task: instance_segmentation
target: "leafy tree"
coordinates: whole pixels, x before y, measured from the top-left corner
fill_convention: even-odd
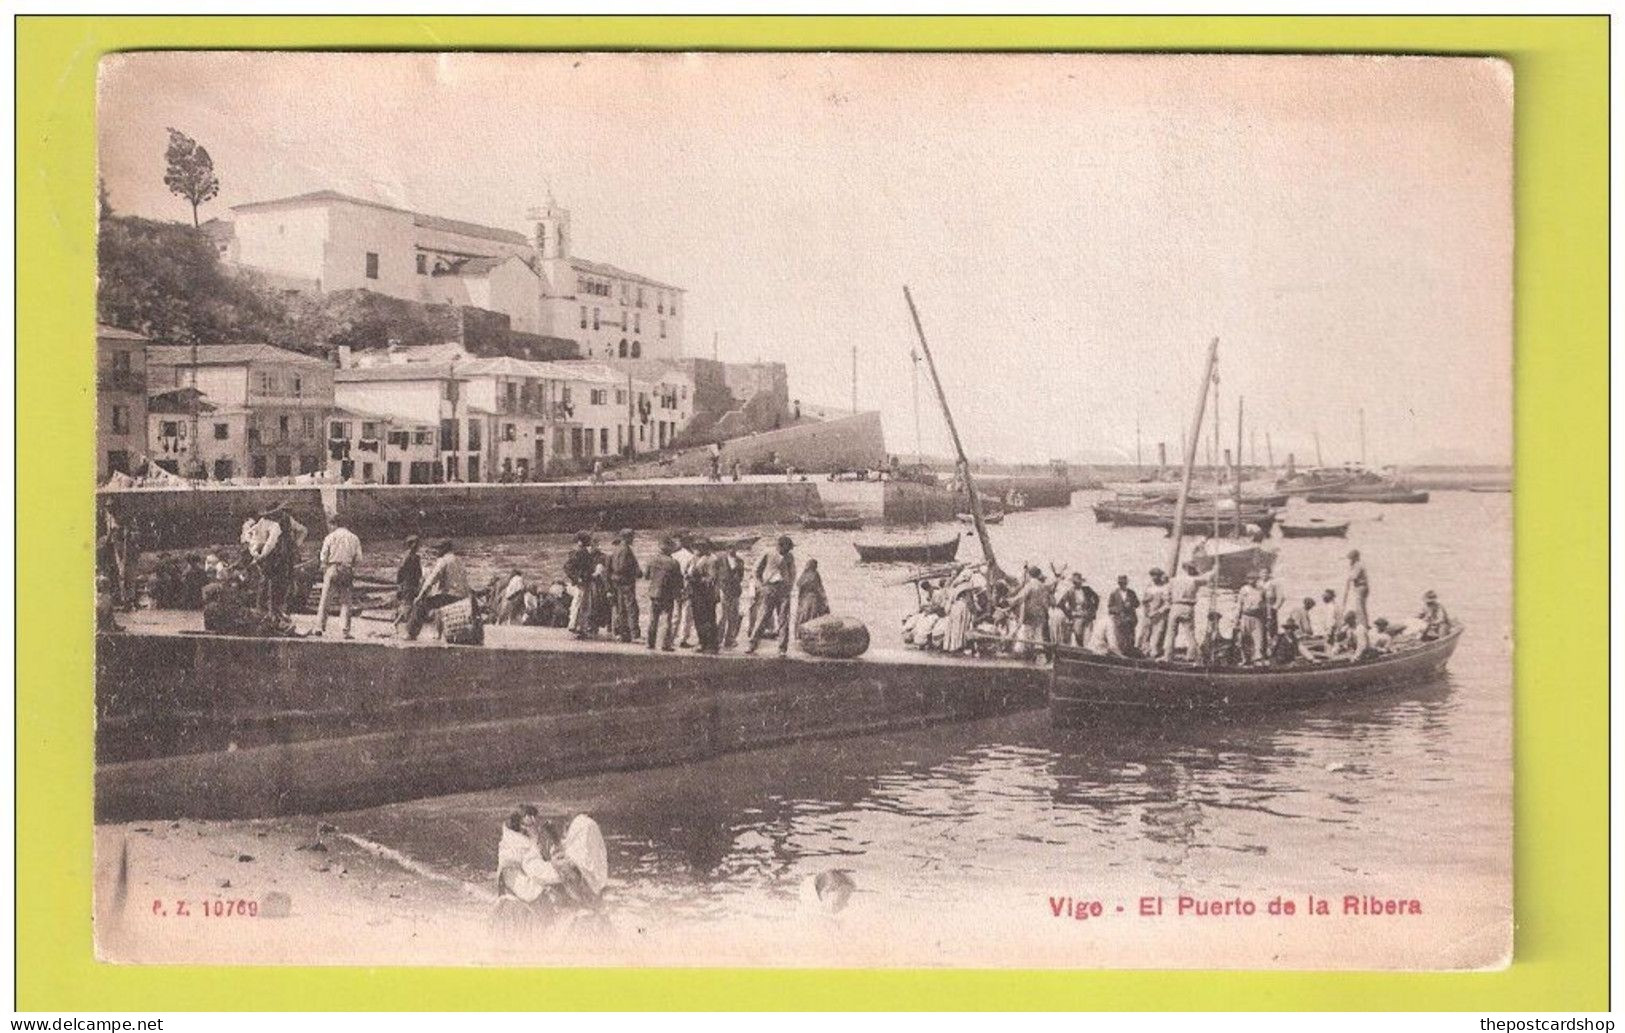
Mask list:
[[[233,276],[221,266],[215,246],[204,234],[183,224],[114,215],[100,223],[98,259],[98,319],[102,322],[142,332],[161,342],[176,344],[235,343],[267,339],[270,329],[286,321],[280,296]]]
[[[219,183],[210,154],[192,138],[176,129],[168,128],[169,138],[166,154],[167,166],[164,181],[170,191],[188,201],[191,205],[194,227],[199,226],[198,209],[200,205],[218,195]]]

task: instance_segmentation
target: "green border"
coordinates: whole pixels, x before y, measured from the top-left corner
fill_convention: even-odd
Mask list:
[[[18,522],[17,716],[17,999],[25,1010],[696,1008],[1322,1009],[1601,1010],[1607,1006],[1608,900],[1607,502],[1608,380],[1608,19],[1596,17],[697,18],[27,17],[17,18],[17,416]],[[729,48],[1337,50],[1499,54],[1514,63],[1517,95],[1516,718],[1516,962],[1504,972],[1471,974],[677,970],[248,969],[110,966],[92,961],[90,929],[91,731],[90,565],[93,398],[94,85],[98,58],[112,49],[169,48]]]

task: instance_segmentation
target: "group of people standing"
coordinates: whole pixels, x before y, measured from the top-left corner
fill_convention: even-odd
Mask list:
[[[569,599],[568,627],[578,639],[606,634],[623,642],[644,641],[647,648],[670,652],[682,647],[712,653],[736,646],[743,629],[747,652],[755,652],[763,638],[777,638],[780,654],[787,653],[791,632],[805,621],[829,613],[828,601],[816,560],[809,559],[798,575],[793,540],[783,536],[757,559],[751,572],[735,543],[715,543],[702,536],[679,533],[660,539],[657,554],[644,565],[634,550],[635,533],[627,528],[615,537],[607,554],[597,547],[590,532],[581,532],[564,565],[564,587]],[[647,622],[639,600],[639,581],[646,582]]]
[[[966,566],[949,578],[923,581],[920,610],[904,619],[904,643],[953,653],[978,654],[1005,652],[1038,660],[1052,655],[1056,646],[1072,646],[1103,654],[1217,665],[1283,664],[1369,657],[1391,650],[1407,627],[1368,617],[1370,577],[1358,550],[1349,551],[1345,590],[1324,589],[1319,601],[1309,595],[1293,610],[1285,610],[1285,592],[1267,568],[1254,572],[1234,593],[1210,594],[1212,575],[1187,562],[1173,578],[1159,567],[1148,570],[1148,582],[1136,590],[1127,575],[1120,575],[1104,601],[1082,574],[1052,567],[1053,580],[1035,565],[1025,565],[1018,579],[989,579],[983,566]],[[1433,591],[1425,595],[1416,636],[1425,641],[1449,633],[1454,625]],[[1205,593],[1211,599],[1201,628],[1197,623],[1198,604]],[[1224,625],[1226,610],[1233,610],[1228,629]]]

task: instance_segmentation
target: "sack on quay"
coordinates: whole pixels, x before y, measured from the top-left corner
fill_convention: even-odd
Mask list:
[[[815,657],[847,659],[861,656],[870,646],[870,634],[865,624],[856,618],[833,615],[828,615],[803,622],[798,633],[798,641],[803,651]]]
[[[440,624],[442,641],[448,644],[483,645],[483,626],[475,610],[473,599],[463,599],[440,608],[437,613]]]

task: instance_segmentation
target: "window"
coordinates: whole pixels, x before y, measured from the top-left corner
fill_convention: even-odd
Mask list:
[[[365,274],[366,278],[375,280],[379,278],[379,255],[374,252],[367,252],[365,255]]]
[[[592,323],[592,327],[595,331],[600,328],[600,309],[596,307],[593,308]]]
[[[306,438],[315,438],[317,433],[316,418],[314,413],[302,414],[301,428],[302,436]]]
[[[321,456],[313,454],[302,454],[299,458],[299,473],[304,474],[315,473],[321,471]]]
[[[445,461],[445,480],[455,482],[460,478],[458,473],[459,467],[458,460],[456,456],[448,456]]]
[[[636,295],[636,307],[640,309],[645,306],[644,294],[644,290],[641,286],[637,288]]]
[[[267,476],[267,458],[263,455],[256,455],[252,457],[252,463],[251,468],[253,477],[261,478]],[[252,434],[258,431],[251,431]]]
[[[665,295],[662,294],[657,297],[657,314],[664,314],[665,310]]]
[[[618,356],[621,358],[626,358],[628,354],[628,341],[624,338],[620,340],[618,348]]]
[[[229,440],[229,424],[220,422],[213,423],[213,436],[215,440]]]
[[[509,442],[513,442],[517,440],[517,428],[515,424],[509,423],[504,425],[503,430],[503,440]]]
[[[587,306],[580,306],[580,329],[587,329]]]
[[[233,475],[233,464],[231,460],[227,459],[216,459],[213,465],[213,478],[220,481],[229,480]]]
[[[442,451],[458,451],[460,438],[458,422],[453,419],[442,419],[441,423],[440,436],[440,447]]]
[[[111,408],[110,419],[112,432],[116,434],[126,434],[130,432],[130,414],[127,406],[114,404]]]
[[[637,341],[633,341],[631,349],[631,358],[639,358],[641,355],[641,343]]]
[[[266,395],[274,394],[276,385],[275,377],[270,372],[262,372],[258,374],[259,392]]]
[[[607,389],[592,389],[590,392],[590,404],[595,405],[604,405],[608,404],[608,393]]]
[[[623,281],[620,286],[620,296],[623,306],[627,304],[629,299],[629,285]]]
[[[278,415],[278,441],[287,441],[291,435],[291,419],[289,415]]]
[[[410,446],[412,436],[409,432],[402,430],[392,430],[387,433],[386,437],[388,445],[393,448],[405,448]]]
[[[418,430],[413,433],[412,440],[414,445],[423,446],[432,446],[434,443],[433,432],[430,430]]]
[[[480,479],[480,461],[478,456],[470,456],[468,460],[468,474],[467,479],[469,483],[477,483]]]
[[[378,431],[379,425],[377,421],[363,421],[361,424],[361,438],[364,440],[376,440],[379,435]]]
[[[481,442],[480,423],[474,419],[468,419],[468,449],[475,452],[480,451],[482,447]],[[470,480],[475,479],[475,460],[470,460]]]
[[[635,333],[641,333],[641,312],[634,313],[633,322],[633,329]]]
[[[510,380],[504,383],[505,404],[510,411],[518,406],[519,382]]]
[[[419,275],[427,275],[428,271],[428,255],[419,252],[416,256],[416,270]]]
[[[371,482],[374,478],[374,464],[370,462],[362,462],[362,480],[365,482]]]
[[[296,374],[291,377],[292,393],[293,397],[298,397],[302,396],[302,376]]]
[[[609,432],[607,427],[600,429],[600,454],[608,454],[609,450],[608,436]]]
[[[274,468],[276,476],[290,476],[293,468],[291,455],[283,454],[274,456]]]
[[[349,426],[348,422],[334,421],[330,423],[330,432],[329,436],[330,440],[344,440],[349,438],[350,434]]]
[[[624,437],[625,435],[625,426],[621,424],[617,424],[616,429],[616,447],[617,453],[624,451],[625,445]]]
[[[122,373],[126,373],[131,371],[131,354],[129,350],[125,349],[118,349],[113,352],[112,360],[113,358],[112,366],[114,371]]]
[[[670,307],[670,314],[674,317],[678,315],[677,301],[676,297],[673,297]]]
[[[617,389],[615,393],[615,400],[617,405],[624,405],[626,402],[626,392],[622,389]]]
[[[663,319],[659,321],[659,336],[664,340],[667,336],[666,321]]]

